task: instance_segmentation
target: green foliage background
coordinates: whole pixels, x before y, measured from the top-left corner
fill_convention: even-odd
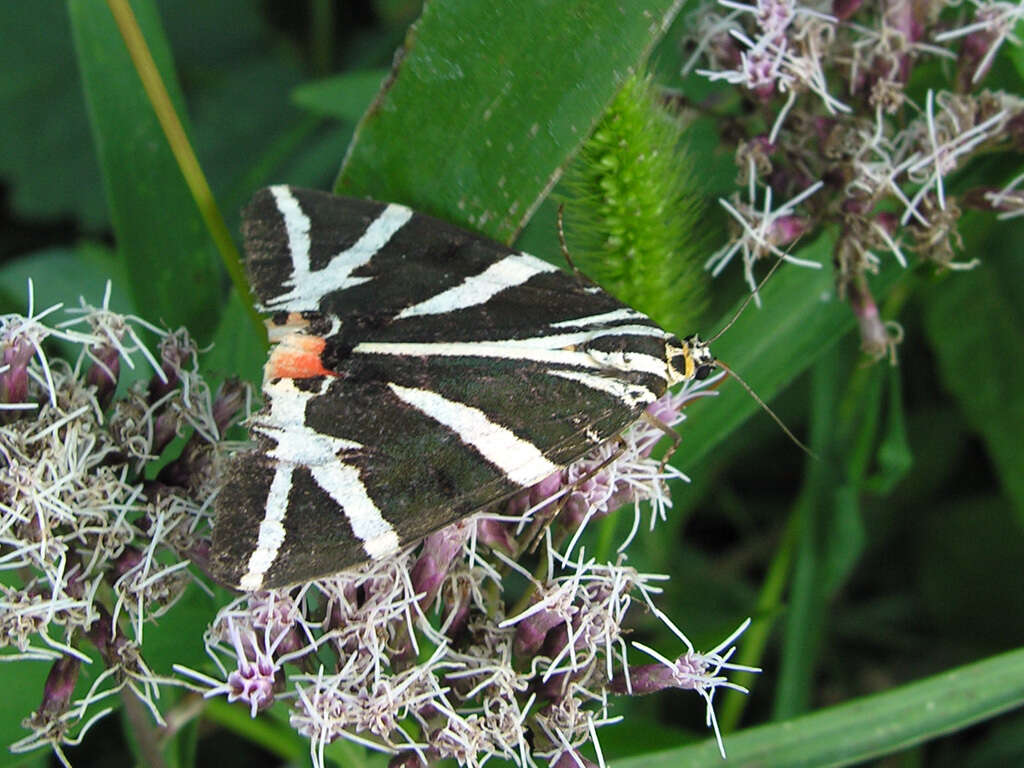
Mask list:
[[[789,765],[850,764],[889,752],[894,765],[1008,765],[1024,761],[1024,466],[1018,441],[1024,419],[1024,226],[972,215],[961,222],[966,254],[984,259],[973,273],[942,275],[885,264],[871,287],[884,312],[908,330],[898,368],[864,365],[848,307],[833,299],[830,273],[784,269],[763,291],[765,308],[748,311],[715,348],[823,457],[810,463],[734,384],[690,409],[675,462],[694,482],[675,489],[672,520],[634,544],[630,554],[639,569],[672,574],[661,604],[700,648],[712,647],[748,614],[756,621],[740,644],[742,660],[762,666],[749,698],[716,696],[732,764]],[[419,3],[403,0],[360,3],[137,0],[131,4],[231,233],[238,232],[238,211],[255,188],[281,181],[408,203],[559,261],[554,208],[546,196],[625,78],[650,55],[656,78],[674,87],[708,87],[678,80],[680,20],[657,47],[659,21],[678,9],[671,0],[478,3],[471,0],[433,0],[413,33]],[[153,115],[107,5],[95,0],[0,5],[0,177],[4,183],[0,312],[22,309],[27,275],[35,280],[37,305],[101,296],[105,279],[115,280],[115,307],[173,326],[187,324],[200,341],[216,343],[204,362],[214,380],[233,373],[258,382],[264,345],[227,279],[220,255]],[[616,765],[715,765],[698,697],[680,692],[617,703],[626,723],[601,731],[605,756]],[[169,765],[241,764],[263,750],[295,764],[308,758],[280,705],[253,722],[244,711],[213,700],[166,745]],[[159,672],[177,663],[203,668],[200,637],[217,604],[195,590],[147,635],[148,662]],[[0,743],[21,737],[20,722],[40,702],[43,665],[0,664]],[[732,158],[717,145],[713,125],[698,119],[686,138],[708,208],[733,185]],[[104,754],[130,760],[131,730],[112,717],[69,755],[84,765]],[[670,330],[708,333],[721,326],[743,294],[738,278],[711,284],[710,307],[696,327]],[[981,162],[962,176],[999,187],[1020,170],[1020,156]],[[987,86],[1021,91],[1022,52],[1005,48]],[[328,750],[339,765],[384,765],[386,760],[345,743]],[[634,636],[669,654],[679,643],[641,617]],[[833,233],[822,232],[800,244],[798,255],[829,263]],[[700,237],[713,248],[724,240],[723,218],[715,212],[700,222]],[[653,307],[672,302],[655,274],[644,287]],[[0,765],[45,764],[49,757],[0,754]],[[386,91],[378,91],[398,46],[406,51]],[[591,546],[608,549],[609,529]]]

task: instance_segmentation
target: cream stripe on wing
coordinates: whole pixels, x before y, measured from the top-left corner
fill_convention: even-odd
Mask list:
[[[252,430],[273,439],[278,445],[266,452],[271,457],[287,463],[311,466],[332,463],[341,452],[361,449],[363,445],[355,441],[320,433],[305,424],[306,407],[309,401],[326,393],[332,380],[325,378],[317,390],[301,390],[296,385],[295,380],[284,378],[264,384],[264,394],[269,404],[269,412],[262,412],[253,419]]]
[[[621,400],[627,407],[632,408],[648,404],[657,399],[657,395],[645,387],[616,379],[575,371],[550,369],[545,372],[549,375],[579,382],[590,388],[607,393]]]
[[[370,497],[355,468],[345,463],[340,457],[346,452],[362,448],[361,443],[319,433],[305,424],[306,406],[311,399],[324,395],[330,385],[326,378],[318,390],[306,391],[298,389],[292,379],[282,379],[265,385],[270,408],[269,413],[262,414],[254,421],[253,429],[278,443],[266,453],[278,461],[268,495],[258,533],[256,546],[249,558],[246,572],[239,583],[241,589],[251,591],[261,588],[266,573],[274,563],[286,538],[285,523],[295,467],[306,466],[315,482],[340,506],[357,538],[363,543],[364,550],[371,558],[379,558],[397,551],[399,540],[397,533],[385,519]]]
[[[285,537],[284,521],[292,480],[292,476],[295,465],[289,464],[279,464],[276,468],[264,508],[265,512],[264,517],[260,522],[256,547],[250,555],[246,572],[239,581],[238,587],[244,591],[254,591],[261,588],[265,574],[276,558]]]
[[[474,355],[469,350],[474,347],[497,349],[522,350],[536,349],[549,350],[567,350],[584,345],[597,339],[612,336],[647,336],[660,339],[666,339],[671,335],[656,326],[631,324],[518,339],[501,339],[459,342],[362,342],[354,348],[354,352],[397,354],[392,349],[405,348],[434,348],[433,352],[411,352],[398,354],[407,354]],[[482,356],[493,356],[491,353]]]
[[[668,380],[665,360],[648,354],[624,352],[609,352],[592,349],[575,349],[599,338],[621,335],[637,335],[665,339],[669,334],[656,326],[636,325],[624,325],[616,327],[520,339],[492,340],[465,342],[363,342],[353,348],[353,353],[391,355],[411,357],[485,357],[568,365],[585,369],[611,368],[624,371],[648,373]]]
[[[654,356],[641,353],[605,352],[597,350],[582,351],[521,347],[504,345],[500,342],[430,343],[376,343],[364,342],[353,349],[353,353],[391,355],[413,357],[482,357],[545,363],[595,370],[612,369],[627,372],[648,373],[669,381],[665,360]]]
[[[333,464],[311,467],[310,471],[317,483],[342,509],[356,537],[360,540],[367,555],[375,559],[394,553],[398,549],[400,542],[397,533],[388,521],[383,518],[381,511],[370,497],[364,484],[360,478],[358,469],[340,461]]]
[[[352,272],[369,262],[413,215],[412,209],[396,204],[389,204],[368,227],[360,238],[349,248],[333,256],[324,268],[311,271],[310,258],[309,219],[301,209],[300,204],[287,186],[279,185],[270,188],[284,220],[293,264],[293,273],[284,283],[290,290],[266,302],[264,308],[270,311],[280,307],[292,312],[319,310],[319,299],[332,292],[343,290],[368,281],[369,277],[353,277]]]
[[[289,252],[293,262],[293,276],[299,276],[308,275],[310,263],[310,220],[302,210],[300,204],[287,185],[277,185],[269,188],[275,200],[275,203],[283,219],[287,235]]]
[[[624,308],[612,311],[596,315],[587,316],[553,323],[548,326],[553,328],[580,327],[624,320],[650,319],[641,312],[630,308]]]
[[[399,398],[425,415],[454,431],[464,443],[474,448],[486,459],[501,470],[510,481],[522,486],[532,485],[561,468],[551,462],[531,443],[519,437],[508,429],[491,421],[484,412],[474,407],[447,398],[428,390],[404,387],[394,383],[388,385]]]
[[[462,283],[407,308],[397,315],[396,320],[419,315],[440,314],[463,309],[485,303],[499,293],[507,289],[524,283],[534,276],[546,272],[557,272],[557,268],[535,257],[521,253],[508,256],[490,266],[482,272],[465,278]]]

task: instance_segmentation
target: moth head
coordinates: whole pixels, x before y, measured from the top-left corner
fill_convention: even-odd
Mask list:
[[[694,379],[702,380],[710,376],[717,366],[717,362],[710,350],[709,345],[694,334],[681,341],[675,338],[670,339],[666,348],[666,352],[670,385],[680,382]]]

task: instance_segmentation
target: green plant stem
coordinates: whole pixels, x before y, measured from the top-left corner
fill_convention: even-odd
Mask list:
[[[124,41],[125,45],[178,165],[200,213],[221,256],[233,284],[245,301],[251,319],[259,334],[265,334],[262,318],[255,312],[253,300],[234,241],[222,217],[214,197],[143,36],[128,0],[106,0]]]
[[[783,604],[783,597],[789,582],[799,522],[799,517],[795,508],[789,517],[781,540],[765,578],[756,604],[755,617],[744,635],[734,662],[743,666],[760,667],[770,635]],[[737,728],[749,699],[749,695],[730,689],[726,692],[718,720],[722,733],[729,733]],[[755,673],[742,672],[731,676],[732,681],[752,691],[759,677]]]
[[[144,765],[154,768],[167,768],[167,764],[159,748],[157,733],[150,723],[149,714],[135,693],[136,692],[126,688],[122,696],[123,708]]]

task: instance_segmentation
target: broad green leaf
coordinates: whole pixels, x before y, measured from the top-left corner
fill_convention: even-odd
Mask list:
[[[916,610],[926,617],[922,621],[925,626],[942,627],[945,640],[961,647],[993,652],[1024,638],[1024,611],[1019,610],[1020,596],[1024,595],[1024,529],[1009,511],[1006,500],[995,492],[973,493],[965,489],[923,510],[917,521],[914,540],[908,544],[907,559],[913,563],[912,583],[916,586]]]
[[[74,55],[65,4],[57,2],[0,2],[0,30],[4,31],[0,54],[0,142],[0,174],[9,193],[12,212],[30,219],[41,220],[72,216],[89,228],[103,226],[107,216],[99,190],[100,176],[96,159],[91,147],[88,122],[79,83],[74,74]]]
[[[252,333],[251,319],[240,297],[233,291],[229,297],[228,303],[221,315],[220,322],[212,341],[212,347],[202,358],[202,364],[212,391],[216,391],[217,386],[228,376],[238,376],[241,380],[258,384],[262,378],[261,369],[267,357],[265,339]]]
[[[249,742],[260,746],[291,764],[299,764],[308,757],[308,742],[287,725],[286,705],[279,703],[274,705],[274,710],[285,710],[284,716],[276,719],[268,714],[254,719],[246,707],[228,703],[224,698],[212,698],[206,704],[203,714],[204,718],[243,737]]]
[[[729,766],[755,766],[759,768],[808,766],[815,767],[850,765],[903,750],[943,734],[953,732],[1024,704],[1024,650],[1016,650],[880,694],[865,697],[792,720],[748,729],[725,737]],[[714,740],[664,752],[651,753],[617,761],[616,768],[682,768],[722,764]]]
[[[391,764],[387,754],[379,751],[368,749],[345,739],[337,739],[325,748],[325,756],[346,768],[387,768]]]
[[[85,0],[68,0],[78,60],[119,252],[125,263],[135,301],[150,321],[173,327],[185,325],[202,344],[210,340],[223,297],[223,275],[209,235],[173,157],[107,5]],[[175,79],[172,61],[153,0],[134,0],[132,8],[180,119],[185,122],[184,103]]]
[[[981,434],[1008,497],[1015,508],[1020,521],[1024,522],[1024,465],[1021,458],[1020,430],[1024,420],[1024,337],[1024,317],[1020,302],[1024,289],[1019,262],[1019,248],[1024,225],[1001,222],[1001,238],[989,238],[983,263],[967,273],[954,272],[931,290],[925,309],[925,321],[944,385],[957,399],[969,423]]]
[[[95,307],[102,307],[108,280],[110,284],[109,309],[125,314],[136,314],[132,298],[127,292],[128,282],[123,263],[104,246],[84,244],[73,250],[58,248],[35,252],[5,264],[0,273],[0,313],[28,311],[28,279],[32,280],[33,313],[37,314],[56,304],[64,305],[56,314],[43,321],[50,325],[72,319],[66,310],[80,306],[80,299]],[[134,365],[122,365],[119,386],[124,387],[141,378],[148,378],[154,372],[140,354],[135,354]],[[70,362],[74,361],[82,350],[77,346],[57,339],[54,343],[59,355]],[[139,333],[151,351],[156,349],[156,337],[140,327]]]
[[[514,3],[482,3],[475,0],[433,0],[410,32],[392,76],[361,122],[335,187],[337,193],[369,196],[408,204],[508,242],[528,219],[626,76],[638,66],[681,6],[680,0],[644,0],[624,5],[596,0],[567,0],[555,3],[533,0]]]
[[[16,662],[0,662],[0,682],[4,690],[3,710],[6,716],[0,718],[0,766],[28,765],[38,761],[39,754],[48,758],[49,750],[45,748],[26,754],[12,754],[6,747],[29,735],[30,731],[21,726],[21,722],[40,706],[45,680],[51,667],[50,663],[43,661],[20,661]]]
[[[301,85],[292,92],[292,99],[295,104],[316,114],[356,123],[360,119],[379,90],[388,74],[387,70],[365,70],[354,72],[349,72]]]
[[[144,624],[142,651],[144,658],[156,674],[170,678],[177,677],[172,665],[178,664],[197,669],[207,664],[208,660],[203,642],[203,633],[214,617],[219,606],[224,603],[222,593],[212,597],[198,587],[190,585],[175,605],[155,623]]]
[[[0,312],[26,311],[28,296],[27,287],[29,278],[33,281],[34,306],[36,312],[58,303],[63,303],[66,308],[78,306],[80,297],[94,306],[101,306],[108,279],[111,284],[110,308],[118,312],[135,314],[135,306],[126,292],[127,280],[123,265],[107,248],[96,245],[82,245],[75,249],[55,248],[28,254],[16,260],[5,263],[0,273]]]
[[[763,307],[750,305],[731,328],[712,346],[712,351],[746,381],[766,403],[857,324],[848,304],[835,296],[831,264],[832,236],[824,235],[794,255],[822,263],[825,267],[819,270],[784,265],[761,291]],[[687,407],[687,420],[680,430],[683,441],[673,463],[684,469],[694,466],[722,440],[760,409],[756,402],[734,382],[727,379],[720,385],[718,397],[703,399]],[[896,263],[886,263],[870,282],[876,300],[880,300],[903,271]],[[727,323],[728,315],[719,321],[718,328]]]

